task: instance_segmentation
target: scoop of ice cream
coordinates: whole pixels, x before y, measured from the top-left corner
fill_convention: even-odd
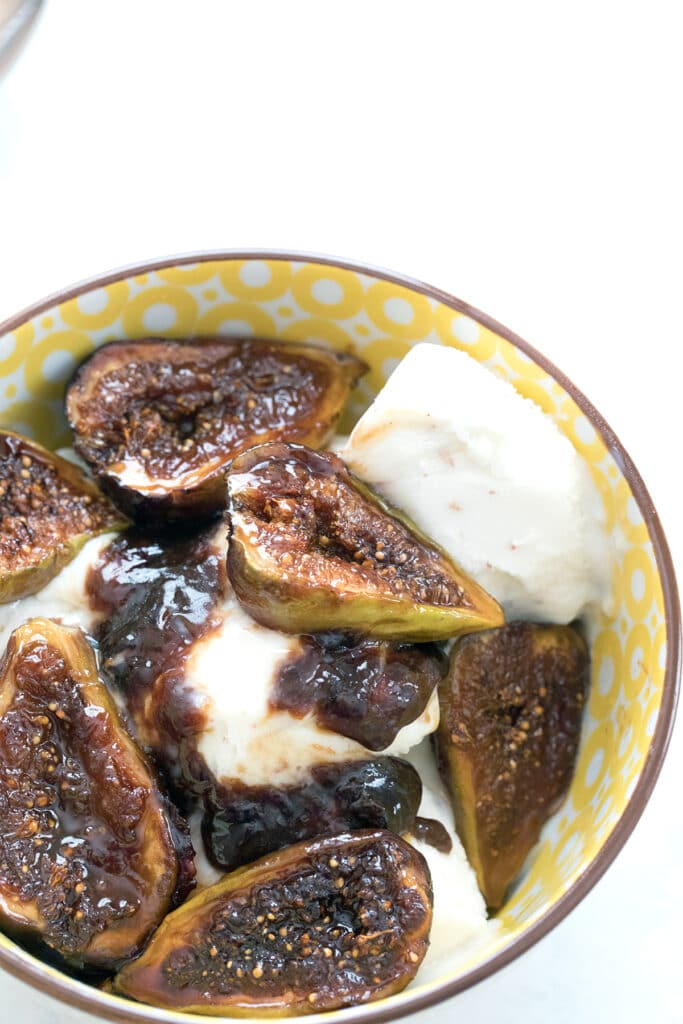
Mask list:
[[[464,353],[444,346],[420,343],[407,354],[358,423],[340,454],[354,473],[412,518],[415,523],[503,605],[507,618],[567,623],[592,606],[609,607],[612,547],[605,529],[602,501],[585,462],[550,417],[508,383]]]

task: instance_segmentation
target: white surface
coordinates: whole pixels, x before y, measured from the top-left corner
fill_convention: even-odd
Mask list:
[[[372,485],[405,514],[502,605],[506,618],[568,623],[596,606],[610,613],[610,583],[616,555],[606,529],[602,501],[584,460],[555,424],[535,403],[522,397],[511,384],[465,353],[442,345],[420,344],[409,351],[356,425],[341,455],[355,475]]]
[[[683,168],[680,149],[680,102],[683,86],[676,2],[476,3],[401,2],[269,3],[49,0],[35,34],[0,88],[0,317],[84,276],[147,257],[207,247],[272,246],[312,249],[382,264],[450,290],[505,323],[555,360],[603,412],[641,468],[680,564],[683,557],[679,372]],[[568,920],[521,960],[456,1000],[411,1019],[411,1024],[451,1021],[540,1024],[675,1022],[683,1020],[680,956],[683,736],[680,725],[663,776],[636,832],[606,877]],[[32,1024],[85,1024],[86,1019],[4,977],[0,981],[1,1018]]]

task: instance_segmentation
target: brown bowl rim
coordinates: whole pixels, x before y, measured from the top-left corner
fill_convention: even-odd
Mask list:
[[[644,768],[625,809],[597,856],[561,898],[525,932],[499,953],[459,977],[395,1007],[379,1003],[375,1013],[369,1004],[344,1009],[344,1024],[354,1024],[362,1019],[366,1024],[379,1024],[433,1006],[480,982],[507,965],[548,934],[587,895],[619,853],[635,827],[649,799],[661,769],[671,737],[680,685],[681,653],[681,621],[677,584],[670,551],[656,510],[640,474],[613,430],[580,390],[555,365],[522,338],[480,310],[443,291],[418,280],[368,264],[304,251],[248,249],[191,252],[124,267],[86,280],[50,295],[0,324],[0,336],[7,334],[36,316],[72,298],[112,282],[169,267],[225,260],[257,260],[306,262],[341,268],[406,287],[465,315],[512,343],[554,378],[573,399],[600,435],[629,483],[649,532],[662,585],[667,635],[667,653],[661,705]],[[17,953],[0,947],[0,965],[21,980],[81,1010],[94,1012],[111,1020],[156,1023],[165,1020],[165,1011],[132,1002],[130,1008],[109,1002],[102,993],[64,975],[52,977],[34,962],[28,963]]]

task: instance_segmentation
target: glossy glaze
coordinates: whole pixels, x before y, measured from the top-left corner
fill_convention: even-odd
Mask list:
[[[275,681],[271,698],[272,707],[302,717],[313,712],[320,726],[354,739],[369,750],[381,751],[389,747],[403,727],[416,719],[424,710],[432,693],[445,672],[447,661],[438,647],[428,644],[418,645],[368,639],[333,633],[324,633],[302,637],[302,653],[289,659],[281,668]]]
[[[37,618],[14,632],[0,667],[0,914],[6,925],[29,940],[40,940],[75,966],[111,968],[139,952],[152,929],[171,907],[180,881],[187,895],[187,865],[179,863],[189,849],[175,850],[176,829],[150,771],[124,729],[106,689],[98,678],[93,653],[84,635]]]

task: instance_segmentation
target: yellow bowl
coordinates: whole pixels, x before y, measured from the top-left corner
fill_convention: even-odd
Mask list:
[[[642,480],[611,429],[572,383],[521,339],[485,315],[438,290],[373,268],[305,254],[230,252],[172,258],[121,271],[85,283],[42,302],[0,326],[0,424],[30,434],[51,448],[70,443],[61,403],[65,383],[77,363],[105,341],[151,335],[180,338],[204,334],[257,335],[286,340],[313,341],[358,353],[371,369],[353,395],[345,428],[362,412],[400,358],[417,342],[428,340],[462,349],[512,382],[519,392],[537,402],[556,422],[586,460],[603,498],[609,527],[619,535],[625,553],[615,572],[616,615],[599,623],[592,651],[592,683],[577,769],[568,798],[548,826],[500,916],[500,928],[469,962],[458,961],[444,976],[377,1003],[312,1017],[308,1020],[379,1021],[393,1019],[453,995],[509,962],[550,930],[581,900],[614,859],[642,812],[663,761],[674,718],[680,662],[680,616],[675,578],[665,538]],[[37,987],[82,1009],[116,1020],[180,1022],[205,1018],[148,1008],[93,989],[49,967],[0,934],[0,964]]]

